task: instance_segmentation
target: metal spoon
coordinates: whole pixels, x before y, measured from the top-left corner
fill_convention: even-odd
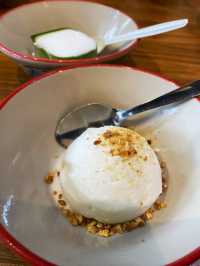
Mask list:
[[[142,28],[129,33],[109,38],[95,38],[97,45],[97,52],[98,54],[102,52],[106,46],[118,43],[120,42],[131,41],[138,38],[142,38],[156,35],[174,30],[181,28],[187,25],[188,23],[188,19],[179,19],[181,20],[176,20],[155,25]]]
[[[126,120],[131,116],[135,115],[142,112],[150,110],[167,105],[178,102],[183,102],[187,100],[191,99],[200,95],[200,79],[161,96],[155,99],[145,103],[126,110],[116,110],[109,106],[105,106],[97,103],[93,103],[81,106],[64,115],[59,121],[57,125],[55,133],[55,137],[58,143],[62,146],[66,147],[66,141],[72,140],[79,136],[82,133],[89,127],[100,127],[106,125],[113,125],[120,126]]]

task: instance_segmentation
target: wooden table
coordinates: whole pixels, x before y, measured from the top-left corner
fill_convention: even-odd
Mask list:
[[[165,21],[181,18],[189,18],[190,23],[186,28],[169,33],[164,35],[151,38],[147,38],[140,41],[138,46],[126,56],[115,62],[118,64],[123,64],[146,69],[155,72],[157,72],[181,84],[200,78],[200,44],[199,40],[200,36],[200,0],[112,0],[95,0],[98,2],[112,6],[126,13],[135,19],[140,26],[144,26]],[[0,53],[0,99],[1,99],[14,90],[17,86],[30,78],[17,66],[5,56]],[[27,265],[19,258],[13,254],[0,244],[0,266],[17,265]],[[0,12],[3,12],[7,9],[0,8]]]

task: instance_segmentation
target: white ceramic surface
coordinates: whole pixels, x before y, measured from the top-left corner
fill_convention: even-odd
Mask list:
[[[60,66],[66,66],[77,64],[96,63],[111,60],[119,57],[125,54],[132,48],[136,41],[132,41],[111,46],[100,55],[94,58],[74,60],[57,60],[41,59],[32,57],[33,47],[30,37],[33,34],[58,28],[67,27],[79,30],[93,37],[112,37],[132,31],[138,28],[133,19],[113,8],[93,2],[72,0],[48,0],[46,1],[38,2],[21,6],[10,11],[0,17],[0,50],[20,64],[26,67],[43,69],[43,70]]]
[[[157,213],[152,221],[144,227],[128,233],[107,239],[96,237],[86,233],[83,229],[71,226],[54,206],[48,191],[47,185],[43,181],[43,176],[52,168],[55,158],[63,151],[54,140],[54,132],[57,121],[63,113],[81,104],[96,102],[107,104],[117,107],[126,108],[153,98],[175,88],[175,84],[154,75],[125,67],[109,66],[91,66],[62,71],[35,81],[19,92],[3,106],[0,115],[1,134],[0,143],[1,156],[0,165],[1,172],[0,185],[0,221],[5,229],[20,242],[33,252],[47,260],[59,265],[76,266],[108,266],[157,266],[169,263],[185,255],[200,245],[200,228],[199,224],[200,216],[200,175],[200,125],[199,121],[200,113],[200,104],[196,99],[169,110],[165,108],[161,111],[153,112],[140,116],[140,121],[137,117],[134,123],[138,131],[153,140],[153,145],[167,164],[169,175],[169,188],[166,199],[168,207]]]

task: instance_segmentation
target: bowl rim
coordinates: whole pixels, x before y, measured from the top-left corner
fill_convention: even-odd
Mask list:
[[[45,73],[31,79],[24,83],[20,85],[12,92],[2,100],[0,102],[0,109],[1,111],[11,99],[17,94],[21,91],[25,89],[30,85],[38,81],[55,75],[58,73],[66,72],[72,69],[84,68],[88,68],[92,67],[96,68],[101,67],[106,68],[104,67],[113,68],[122,68],[133,71],[137,71],[141,73],[149,74],[155,77],[159,77],[165,81],[169,81],[178,87],[178,83],[158,73],[150,72],[152,71],[142,69],[142,68],[126,66],[122,65],[106,64],[99,64],[95,65],[89,64],[91,65],[74,66],[58,68],[58,69]],[[56,266],[56,265],[46,260],[29,250],[12,236],[0,222],[0,240],[2,240],[5,245],[27,261],[34,265],[43,266]],[[200,258],[200,247],[197,248],[180,258],[175,261],[168,264],[165,266],[184,266],[188,265],[192,263]]]
[[[100,63],[100,62],[112,60],[120,57],[124,55],[137,46],[138,44],[139,39],[135,39],[137,40],[130,42],[130,43],[126,48],[112,52],[110,54],[88,58],[76,59],[52,59],[30,56],[32,55],[26,55],[20,52],[17,52],[12,49],[9,48],[1,42],[0,43],[0,51],[1,51],[12,58],[19,60],[21,59],[22,60],[28,62],[36,63],[36,62],[40,63],[59,64],[81,64]],[[136,29],[139,29],[138,23],[131,17],[124,12],[113,7],[95,2],[92,0],[38,0],[40,1],[22,4],[18,6],[7,11],[0,15],[0,23],[3,18],[11,13],[16,11],[17,10],[22,8],[26,8],[27,6],[36,5],[39,3],[43,3],[44,2],[48,3],[57,2],[80,2],[84,3],[85,2],[93,4],[97,6],[102,6],[111,9],[115,10],[120,13],[124,15],[132,21],[136,25]]]

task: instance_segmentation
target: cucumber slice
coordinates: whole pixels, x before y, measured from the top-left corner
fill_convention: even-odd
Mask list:
[[[34,55],[38,57],[43,57],[51,59],[73,59],[93,57],[97,55],[97,45],[95,40],[84,33],[79,31],[65,28],[56,29],[32,35],[31,38],[33,42],[35,50]]]

